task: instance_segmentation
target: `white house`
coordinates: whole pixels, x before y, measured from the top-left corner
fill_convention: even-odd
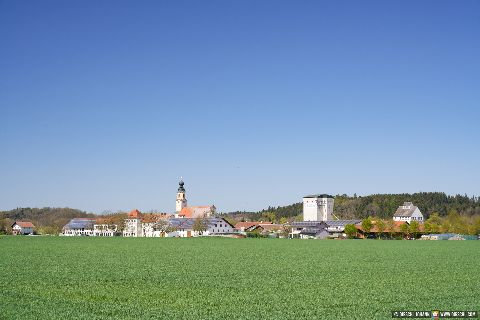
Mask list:
[[[143,236],[141,218],[141,212],[135,209],[130,212],[125,220],[125,224],[123,232],[123,236],[126,237],[141,237]]]
[[[412,202],[404,202],[403,206],[399,206],[394,215],[393,218],[394,221],[404,221],[409,223],[413,221],[417,221],[418,222],[423,223],[424,219],[423,215],[420,211],[418,207],[413,205]]]
[[[303,215],[304,221],[324,221],[333,220],[334,197],[330,195],[324,194],[318,195],[310,195],[303,197]]]
[[[12,234],[15,235],[24,235],[33,234],[33,230],[34,226],[31,222],[27,221],[15,221],[12,226]]]

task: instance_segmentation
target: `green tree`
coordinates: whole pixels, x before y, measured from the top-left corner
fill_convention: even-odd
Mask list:
[[[419,234],[419,230],[420,228],[419,222],[415,221],[412,221],[409,226],[409,230],[410,234],[412,234],[414,238],[417,238]]]
[[[447,216],[444,220],[444,226],[449,230],[446,232],[461,233],[462,233],[463,229],[462,223],[462,219],[460,215],[456,209],[451,209],[453,210],[450,210]]]
[[[424,226],[426,234],[427,233],[431,233],[435,234],[436,233],[440,233],[442,229],[442,219],[437,212],[435,212],[430,215],[430,217],[425,221]]]
[[[177,228],[169,223],[168,220],[164,219],[159,219],[155,222],[154,226],[154,230],[162,232],[161,233],[161,235],[162,237],[169,233],[173,232],[177,230]]]
[[[386,228],[386,224],[384,220],[380,219],[378,219],[376,223],[376,225],[378,232],[378,238],[380,239],[381,236],[384,232]]]
[[[276,214],[274,212],[268,211],[269,212],[265,212],[263,215],[267,220],[273,223],[275,223],[276,219]]]
[[[373,225],[372,221],[370,217],[366,217],[368,218],[363,219],[361,223],[361,225],[365,235],[365,237],[366,239],[371,230],[373,226]]]
[[[11,232],[11,226],[13,223],[13,221],[9,219],[0,219],[0,234],[10,234]]]
[[[281,217],[279,223],[283,225],[287,223],[288,223],[288,219],[285,217]]]
[[[472,226],[472,233],[470,234],[479,235],[480,235],[480,214],[479,216],[475,216],[473,219]]]
[[[208,224],[205,218],[197,217],[194,222],[193,226],[193,230],[199,233],[199,234],[203,234],[208,228]]]
[[[357,229],[356,229],[355,225],[351,224],[346,224],[345,227],[344,231],[348,237],[349,238],[353,238],[355,237],[357,233]]]
[[[394,238],[394,235],[395,237],[397,231],[396,228],[395,220],[391,219],[386,222],[386,229],[388,230],[390,238]]]
[[[408,224],[407,223],[403,223],[400,227],[400,231],[402,234],[404,239],[407,238],[409,238],[410,234],[410,229]]]

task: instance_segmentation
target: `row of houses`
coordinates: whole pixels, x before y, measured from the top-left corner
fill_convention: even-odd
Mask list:
[[[281,224],[260,221],[246,222],[239,222],[234,226],[223,218],[216,216],[216,209],[214,205],[200,206],[187,206],[186,190],[181,179],[177,192],[175,208],[175,214],[144,214],[135,209],[131,211],[121,225],[109,223],[104,218],[74,218],[63,227],[61,235],[66,236],[87,236],[110,237],[114,236],[133,237],[186,237],[209,236],[245,236],[251,233],[256,233],[270,236],[309,239],[310,238],[320,239],[345,237],[345,226],[354,225],[358,237],[373,236],[383,234],[402,234],[402,226],[418,221],[420,225],[418,232],[423,233],[423,224],[424,218],[419,208],[410,202],[406,202],[396,210],[393,216],[393,225],[390,224],[388,229],[380,229],[374,220],[372,230],[363,230],[360,220],[340,220],[333,214],[334,197],[326,194],[310,195],[303,197],[303,221]],[[29,230],[25,222],[18,222],[13,231],[24,234],[33,233],[33,226]],[[437,239],[432,234],[424,239]]]
[[[143,214],[138,210],[135,209],[130,212],[124,222],[123,228],[115,224],[106,224],[103,219],[81,218],[74,218],[62,228],[62,236],[91,236],[110,237],[114,236],[133,237],[190,237],[220,235],[228,235],[236,233],[233,225],[223,218],[207,216],[200,216],[193,218],[175,217],[174,215],[160,214]]]

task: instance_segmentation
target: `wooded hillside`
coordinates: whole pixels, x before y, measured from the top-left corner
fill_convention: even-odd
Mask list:
[[[480,215],[480,198],[478,197],[463,195],[450,196],[440,192],[421,192],[423,193],[406,194],[378,194],[366,196],[357,196],[335,195],[334,214],[340,219],[351,219],[356,218],[361,219],[371,216],[388,219],[392,217],[398,207],[405,202],[413,202],[414,205],[418,206],[426,219],[433,213],[437,213],[441,216],[446,216],[450,211],[455,210],[462,215]],[[303,208],[302,202],[300,202],[291,205],[280,207],[272,207],[256,212],[234,212],[227,214],[236,219],[260,220],[261,219],[274,220],[279,221],[282,217],[290,220],[294,218],[301,219]]]
[[[20,220],[31,221],[35,226],[37,231],[41,231],[41,233],[58,234],[64,225],[73,218],[88,217],[95,217],[95,214],[89,214],[84,211],[68,208],[53,208],[48,207],[44,208],[18,208],[7,211],[0,211],[0,233],[8,231],[12,223],[16,220]]]

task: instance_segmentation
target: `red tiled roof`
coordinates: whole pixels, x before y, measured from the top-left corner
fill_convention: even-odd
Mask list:
[[[190,207],[184,207],[179,213],[178,215],[186,218],[190,218],[192,217],[193,209]]]
[[[15,224],[16,224],[23,228],[34,228],[34,226],[31,222],[27,221],[15,221],[14,225]]]
[[[213,206],[191,206],[182,208],[182,209],[178,214],[179,217],[190,218],[194,218],[201,217],[208,213],[208,212],[213,213],[215,209],[215,206],[211,205]],[[208,209],[210,210],[205,210]]]
[[[130,218],[139,219],[141,215],[141,212],[139,210],[135,209],[133,210],[128,214],[128,218]]]

